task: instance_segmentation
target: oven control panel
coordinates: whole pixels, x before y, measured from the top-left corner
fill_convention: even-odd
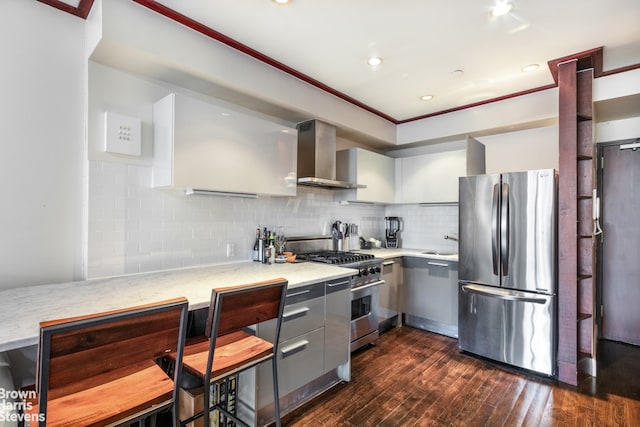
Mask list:
[[[352,278],[353,286],[356,286],[374,282],[379,281],[381,276],[382,264],[381,259],[379,263],[377,260],[358,265],[358,274]]]

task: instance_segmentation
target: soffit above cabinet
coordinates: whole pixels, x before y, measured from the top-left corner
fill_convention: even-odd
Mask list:
[[[395,144],[396,126],[391,122],[346,102],[323,90],[228,46],[158,14],[131,1],[119,0],[97,1],[93,12],[87,21],[87,31],[89,59],[133,74],[183,88],[244,107],[266,115],[279,118],[292,124],[317,118],[336,125],[338,129],[338,136],[366,144],[388,148]]]

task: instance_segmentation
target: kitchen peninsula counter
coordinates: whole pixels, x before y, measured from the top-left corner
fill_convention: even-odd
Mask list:
[[[358,271],[352,269],[311,262],[268,265],[248,261],[244,262],[204,266],[81,281],[25,287],[0,291],[0,352],[38,344],[40,321],[83,315],[129,307],[182,296],[188,298],[190,310],[208,307],[212,288],[231,286],[283,277],[289,281],[289,288],[350,276]]]

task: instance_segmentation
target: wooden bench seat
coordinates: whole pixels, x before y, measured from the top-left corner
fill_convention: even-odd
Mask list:
[[[211,374],[211,382],[223,376],[228,375],[241,366],[263,359],[271,354],[274,346],[269,342],[243,331],[236,331],[217,338]],[[183,361],[185,371],[203,380],[206,370],[209,347],[209,340],[198,339],[193,341],[188,341],[184,352]]]

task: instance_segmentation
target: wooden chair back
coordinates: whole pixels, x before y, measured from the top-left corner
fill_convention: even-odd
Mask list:
[[[287,289],[288,281],[282,277],[272,280],[225,288],[216,288],[212,290],[211,302],[207,319],[207,325],[205,333],[208,338],[224,335],[268,320],[281,318]]]
[[[177,352],[181,359],[185,340],[188,309],[188,302],[184,297],[131,308],[84,316],[43,322],[40,325],[40,339],[37,375],[37,389],[40,412],[45,412],[47,399],[58,398],[116,378],[129,370],[135,370],[135,365],[157,359],[171,352]],[[181,369],[176,369],[176,376],[180,373]]]

